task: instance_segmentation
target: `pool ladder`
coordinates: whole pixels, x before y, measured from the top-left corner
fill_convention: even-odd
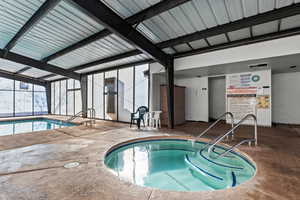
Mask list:
[[[95,119],[96,116],[94,115],[96,115],[95,110],[94,108],[88,108],[87,110],[87,114],[91,116],[90,117],[91,119]],[[81,111],[79,112],[73,116],[72,116],[67,120],[68,122],[72,121],[77,118],[83,116],[81,115],[85,113],[85,111]]]
[[[246,139],[234,145],[230,148],[224,152],[218,155],[217,158],[222,157],[229,153],[230,152],[235,148],[241,145],[241,144],[248,143],[250,147],[252,142],[254,142],[255,146],[257,146],[257,119],[255,115],[253,114],[248,114],[243,118],[234,126],[228,131],[224,134],[218,137],[212,141],[207,144],[203,149],[207,148],[208,146],[208,154],[210,157],[210,154],[214,147],[226,137],[228,137],[228,135],[233,134],[233,131],[237,129],[243,122],[250,118],[253,118],[254,124],[254,138],[250,139]]]
[[[231,120],[231,126],[233,129],[234,125],[234,118],[232,113],[230,112],[226,112],[220,116],[219,117],[214,123],[213,123],[205,130],[196,137],[196,139],[198,139],[204,135],[211,129],[219,123],[217,122],[220,122],[223,118],[224,117],[228,115],[230,116]],[[232,138],[231,138],[232,140],[234,136],[234,132],[232,131],[231,131],[231,134]],[[230,135],[227,135],[227,139],[228,137]]]

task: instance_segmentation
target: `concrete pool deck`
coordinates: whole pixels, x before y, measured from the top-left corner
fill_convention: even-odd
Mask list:
[[[128,200],[136,199],[140,200],[171,199],[237,199],[241,200],[250,199],[278,199],[282,200],[299,199],[300,193],[300,127],[278,126],[271,128],[258,128],[258,147],[252,148],[245,145],[239,148],[255,161],[258,169],[256,176],[249,181],[234,188],[218,191],[196,192],[184,192],[164,191],[157,189],[142,187],[120,180],[109,171],[103,163],[104,155],[109,148],[121,142],[132,139],[153,136],[188,136],[198,134],[209,125],[205,123],[188,123],[173,130],[163,129],[157,130],[148,128],[140,130],[135,128],[130,129],[128,124],[98,120],[95,127],[79,126],[60,129],[0,137],[0,200],[44,200],[48,199],[67,200],[79,200],[83,199],[96,200],[117,199]],[[220,124],[207,135],[211,137],[222,133],[230,127],[225,124]],[[252,127],[244,126],[238,130],[237,136],[252,137]],[[79,162],[80,166],[65,170],[64,165],[71,162]],[[60,116],[47,116],[51,118],[63,120],[68,118]],[[241,137],[236,137],[236,141],[240,141]],[[83,121],[79,118],[77,122]]]

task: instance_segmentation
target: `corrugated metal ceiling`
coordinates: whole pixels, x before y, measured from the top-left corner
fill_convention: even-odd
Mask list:
[[[155,4],[160,2],[162,0],[100,0],[113,10],[119,15],[124,18],[130,17],[130,16],[139,12]]]
[[[107,57],[113,56],[119,54],[135,49],[134,46],[131,45],[119,37],[113,34],[111,34],[111,35],[78,49],[71,52],[65,55],[51,61],[50,63],[67,69],[76,66],[91,62],[97,60]]]
[[[60,50],[91,35],[103,29],[104,27],[90,17],[79,10],[73,4],[66,0],[63,0],[54,8],[37,24],[24,36],[12,50],[14,52],[39,60]]]
[[[115,66],[118,66],[133,62],[135,62],[149,59],[150,57],[146,56],[148,55],[140,54],[142,55],[133,56],[122,59],[117,60],[112,62],[110,62],[103,64],[94,66],[83,70],[78,71],[76,72],[82,73],[86,73],[91,71],[103,69]]]
[[[286,6],[290,5],[295,2],[292,0],[285,1],[281,0],[192,0],[192,1],[184,4],[145,21],[138,27],[141,32],[155,43],[171,39],[191,33],[224,24],[255,15]],[[118,8],[119,12],[125,11],[125,8],[122,9]],[[238,35],[236,37],[244,37]],[[266,32],[264,29],[262,32]]]
[[[139,24],[137,28],[141,33],[155,43],[157,43],[234,21],[300,2],[300,0],[191,0],[191,1],[149,19]],[[71,3],[67,0],[62,0],[59,4],[20,40],[11,51],[39,60],[83,39],[103,29],[101,25],[79,10]],[[300,26],[300,15],[279,20],[267,23],[248,28],[215,36],[168,48],[162,49],[167,53],[172,54],[221,44],[242,39],[250,38],[252,33],[257,36],[298,27]],[[73,51],[56,59],[49,63],[65,68],[69,68],[129,51],[135,49],[134,47],[115,35],[113,34],[95,42]],[[0,29],[0,48],[3,48],[14,35],[26,22],[42,4],[45,0],[28,0],[24,1],[20,0],[1,0],[0,17],[1,22]],[[103,2],[124,18],[131,16],[155,4],[160,2],[160,0],[100,0]],[[79,71],[81,73],[137,61],[149,58],[144,55],[138,55],[100,65]],[[50,74],[36,69],[30,69],[22,74],[31,75],[35,77]],[[13,64],[8,70],[17,71],[25,66]],[[58,76],[50,79],[54,80],[62,77]],[[3,68],[2,63],[0,59],[0,68]],[[6,68],[8,63],[4,63]]]
[[[3,70],[14,73],[25,67],[29,67],[28,66],[14,62],[4,59],[0,58],[0,69]]]
[[[48,78],[44,79],[48,81],[58,80],[56,79],[66,78],[63,76],[58,75],[53,77]]]
[[[38,9],[43,3],[46,0],[25,0],[27,1],[21,0],[1,0],[0,3],[0,22],[1,20],[0,29],[0,48],[4,48],[5,46],[14,36],[29,19]]]
[[[50,73],[46,71],[37,69],[36,68],[32,68],[30,69],[25,71],[20,74],[24,75],[34,77],[36,78],[44,76],[51,74]]]

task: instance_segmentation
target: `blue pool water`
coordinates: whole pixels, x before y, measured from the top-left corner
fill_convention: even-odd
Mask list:
[[[206,144],[201,142],[192,143],[191,141],[174,139],[164,139],[162,140],[140,141],[121,146],[107,153],[105,160],[106,166],[111,169],[114,174],[118,176],[123,180],[128,181],[141,186],[145,186],[157,188],[165,190],[188,191],[193,191],[216,190],[234,187],[248,180],[255,175],[256,169],[255,165],[245,157],[235,152],[231,152],[224,157],[217,158],[215,157],[226,149],[218,145],[208,157],[207,149],[200,151]]]
[[[16,120],[4,121],[0,121],[0,136],[17,134],[30,132],[47,130],[60,128],[74,126],[77,124],[64,122],[62,121],[49,119],[43,118],[34,118],[36,119]]]

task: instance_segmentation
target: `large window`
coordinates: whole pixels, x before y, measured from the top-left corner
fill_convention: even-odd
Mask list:
[[[75,100],[74,104],[75,102],[74,108],[75,106],[74,110],[75,108],[75,114],[80,112],[81,110],[82,112],[82,102],[81,93],[80,82],[76,80],[74,84],[74,92]]]
[[[148,106],[149,90],[149,65],[144,65],[136,66],[115,70],[89,75],[87,78],[87,93],[88,97],[87,102],[88,103],[87,108],[94,108],[96,113],[96,119],[115,120],[125,122],[130,122],[130,114],[136,110],[140,106]],[[61,81],[52,82],[52,101],[52,113],[64,115],[73,115],[82,110],[82,99],[81,95],[80,82],[72,79]]]
[[[136,109],[141,106],[147,106],[148,108],[148,100],[149,94],[148,96],[149,90],[149,82],[148,75],[147,73],[149,69],[149,65],[142,65],[135,68],[135,96],[134,100],[135,104],[135,109]]]
[[[105,89],[104,93],[105,97],[104,102],[105,100],[105,119],[110,120],[117,120],[117,109],[118,111],[117,102],[117,80],[118,80],[117,76],[117,72],[116,70],[114,71],[105,72],[105,76],[104,83]]]
[[[24,116],[36,115],[47,114],[48,112],[46,93],[45,88],[41,86],[31,84],[18,81],[10,80],[11,79],[0,78],[0,117]]]
[[[7,117],[14,116],[14,81],[9,79],[0,78],[0,117]]]
[[[134,67],[129,67],[131,68],[127,68],[119,70],[118,90],[118,116],[120,121],[129,122],[130,122],[130,115],[134,110],[133,106],[134,104],[133,100],[134,90]]]
[[[64,80],[59,83],[61,83],[60,88],[60,103],[61,101],[60,105],[61,109],[60,107],[60,114],[62,115],[66,115],[67,113],[67,82],[68,81]]]
[[[47,100],[46,94],[45,87],[40,86],[36,85],[33,86],[34,91],[33,102],[34,102],[33,105],[34,106],[33,109],[34,109],[33,111],[34,115],[39,115],[46,114],[48,113]]]
[[[74,115],[75,113],[75,109],[74,105],[75,101],[74,90],[74,80],[70,79],[67,82],[67,103],[68,101],[67,108],[67,115]]]
[[[67,79],[69,80],[64,80],[60,81],[52,82],[51,87],[51,106],[52,114],[63,115],[74,115],[82,110],[82,102],[81,93],[80,82],[72,79]]]
[[[18,81],[15,81],[15,116],[24,116],[33,115],[33,85],[31,84],[26,83]]]
[[[93,108],[95,109],[96,115],[97,118],[104,119],[104,81],[104,73],[99,73],[101,74],[94,74],[93,77],[93,85],[88,85],[88,87],[92,87],[93,95],[89,94],[88,99],[93,99]]]

